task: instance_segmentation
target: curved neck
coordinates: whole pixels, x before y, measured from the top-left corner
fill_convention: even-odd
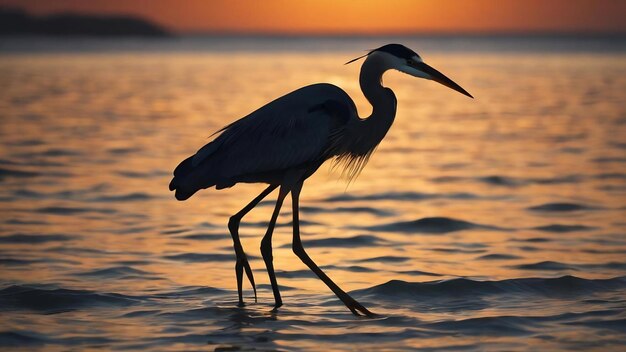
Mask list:
[[[382,76],[388,68],[382,59],[376,56],[368,56],[361,68],[359,80],[362,91],[365,96],[373,108],[372,113],[368,119],[379,117],[393,121],[396,111],[396,100],[392,91],[382,86]]]
[[[372,106],[372,114],[367,118],[356,121],[348,127],[350,131],[351,147],[352,152],[359,155],[364,155],[372,152],[384,137],[391,126],[394,120],[396,112],[396,100],[395,96],[391,90],[382,86],[382,76],[389,66],[384,62],[383,58],[371,54],[362,65],[360,75],[360,85],[364,95]]]

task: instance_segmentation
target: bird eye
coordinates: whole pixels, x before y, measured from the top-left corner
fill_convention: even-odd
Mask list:
[[[412,65],[416,62],[412,59],[407,59],[407,63],[408,65]]]

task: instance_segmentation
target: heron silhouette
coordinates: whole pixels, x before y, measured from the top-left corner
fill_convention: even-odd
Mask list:
[[[229,220],[228,227],[233,239],[236,258],[235,268],[239,303],[243,307],[242,286],[244,270],[254,290],[255,302],[257,297],[253,274],[239,238],[239,226],[243,217],[271,192],[279,188],[278,198],[260,248],[268,272],[275,301],[274,310],[283,305],[274,270],[271,239],[284,198],[290,193],[292,197],[293,231],[292,249],[299,258],[328,286],[353,314],[371,316],[375,315],[346,293],[321,270],[305,251],[300,237],[299,220],[299,196],[304,183],[327,159],[333,159],[345,168],[348,177],[353,178],[360,172],[393,123],[396,114],[397,100],[392,90],[382,85],[382,77],[386,71],[394,69],[415,77],[433,80],[470,97],[469,93],[444,75],[425,63],[417,53],[400,44],[387,44],[350,61],[346,64],[365,57],[360,73],[360,86],[364,95],[373,107],[371,115],[363,119],[359,117],[354,103],[347,93],[335,85],[323,83],[306,86],[281,97],[219,130],[219,135],[177,166],[169,188],[175,191],[176,200],[186,200],[199,190],[214,186],[218,189],[229,188],[238,183],[266,183],[268,187]]]

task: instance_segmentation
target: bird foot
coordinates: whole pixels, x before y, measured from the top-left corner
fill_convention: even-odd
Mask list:
[[[374,318],[379,317],[381,316],[377,314],[370,311],[358,302],[355,300],[351,298],[350,298],[343,302],[346,306],[354,315],[359,316],[365,316],[369,318]]]
[[[282,301],[278,301],[280,302],[276,302],[272,310],[270,311],[273,312],[278,312],[278,309],[283,305]]]
[[[243,274],[244,270],[249,281],[254,291],[254,295],[255,303],[257,302],[257,292],[252,271],[245,254],[237,255],[237,258],[235,268],[237,280],[237,285],[239,301],[240,307],[243,303],[242,294],[242,286]]]

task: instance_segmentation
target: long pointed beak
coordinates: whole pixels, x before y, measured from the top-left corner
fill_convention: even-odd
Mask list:
[[[416,69],[428,75],[430,79],[431,79],[443,85],[469,97],[473,99],[473,96],[453,81],[437,70],[423,62],[419,62],[412,65]]]

